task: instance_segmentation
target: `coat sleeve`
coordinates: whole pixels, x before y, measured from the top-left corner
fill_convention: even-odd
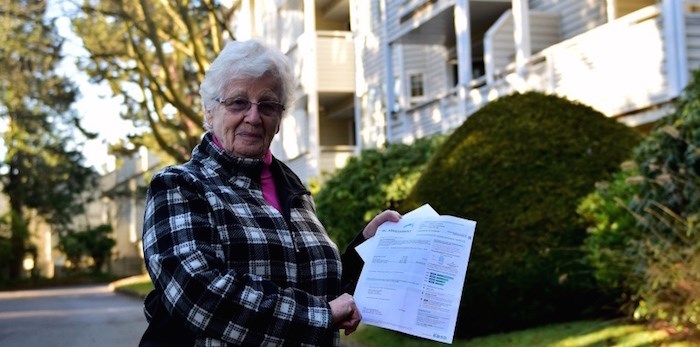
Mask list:
[[[170,170],[159,173],[152,179],[147,196],[144,220],[143,239],[144,255],[147,269],[155,285],[156,291],[160,291],[164,306],[172,317],[200,338],[219,340],[238,345],[323,345],[335,331],[332,327],[332,317],[329,304],[323,299],[294,288],[283,288],[256,275],[237,272],[228,268],[224,259],[220,240],[212,216],[212,210],[198,182],[185,173]]]
[[[345,293],[354,294],[357,283],[364,264],[364,262],[354,248],[366,240],[360,231],[347,247],[341,257],[342,264],[343,268],[341,282],[342,287]]]

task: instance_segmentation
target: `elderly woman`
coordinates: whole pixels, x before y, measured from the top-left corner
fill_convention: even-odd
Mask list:
[[[193,151],[191,160],[183,165],[166,168],[153,177],[148,191],[143,233],[143,243],[146,266],[155,287],[144,302],[149,325],[141,340],[141,346],[311,345],[320,346],[339,345],[339,328],[349,334],[355,330],[361,317],[351,295],[344,288],[351,287],[362,265],[358,255],[347,252],[342,258],[317,218],[310,194],[291,170],[271,155],[269,148],[294,91],[293,73],[283,54],[254,41],[229,43],[211,65],[200,87],[207,132]],[[374,235],[378,226],[388,220],[397,221],[401,216],[395,211],[385,211],[372,220],[348,249]],[[340,276],[344,266],[348,271]]]

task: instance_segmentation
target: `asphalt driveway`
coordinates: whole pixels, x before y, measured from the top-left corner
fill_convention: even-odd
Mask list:
[[[92,346],[113,347],[136,346],[146,326],[141,300],[113,292],[108,284],[52,289],[0,292],[0,346],[22,347],[27,346],[59,346],[82,347]]]

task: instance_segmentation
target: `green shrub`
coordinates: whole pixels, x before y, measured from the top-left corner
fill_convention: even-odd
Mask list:
[[[640,242],[644,252],[638,255],[646,260],[645,277],[638,291],[640,302],[635,316],[642,318],[667,321],[674,325],[688,327],[700,334],[700,229],[698,225],[700,221],[700,71],[695,71],[693,80],[687,87],[678,102],[674,113],[661,120],[645,141],[635,151],[635,160],[638,164],[642,179],[638,198],[630,201],[630,207],[637,218],[639,227],[644,231],[644,236]]]
[[[62,235],[59,235],[59,239],[57,248],[66,255],[71,270],[77,270],[82,267],[85,258],[89,258],[93,261],[91,265],[93,273],[98,273],[102,271],[103,265],[107,263],[111,255],[111,250],[116,244],[116,242],[110,235],[113,229],[111,225],[107,224],[103,224],[93,228],[88,227],[87,229],[76,232],[68,232]]]
[[[643,234],[636,225],[637,221],[628,206],[630,201],[636,196],[639,190],[639,173],[637,165],[631,160],[622,165],[622,170],[614,174],[610,181],[601,182],[596,185],[596,191],[588,195],[580,204],[577,211],[588,224],[588,235],[585,241],[586,256],[594,270],[594,275],[601,290],[609,292],[616,296],[624,311],[634,307],[628,303],[634,301],[636,291],[643,279],[643,269],[639,255],[641,250],[639,241]]]
[[[400,210],[407,211],[428,202],[440,213],[464,217],[478,222],[457,327],[457,336],[470,336],[583,317],[596,307],[599,293],[595,290],[591,270],[583,260],[582,243],[585,236],[585,227],[576,213],[576,208],[581,199],[594,189],[594,183],[608,177],[631,153],[632,146],[638,142],[640,136],[636,132],[590,108],[558,97],[529,92],[505,97],[490,103],[474,114],[438,149]]]
[[[344,168],[335,173],[330,179],[325,182],[320,190],[314,197],[319,218],[323,223],[331,237],[341,250],[359,233],[372,218],[385,209],[395,209],[408,193],[417,179],[422,168],[444,137],[436,136],[417,140],[413,145],[391,144],[383,149],[371,149],[362,151],[357,157],[352,157]]]
[[[596,274],[602,285],[628,293],[622,306],[634,308],[630,312],[635,318],[666,322],[676,327],[692,329],[696,334],[700,333],[700,237],[698,227],[700,216],[700,91],[699,72],[695,72],[694,81],[690,83],[676,105],[676,111],[659,122],[649,135],[634,151],[634,167],[621,171],[611,184],[604,184],[582,204],[580,210],[590,223],[590,235],[587,240],[589,258],[595,260]],[[621,180],[626,176],[635,183],[624,187]],[[600,256],[604,251],[607,257]]]

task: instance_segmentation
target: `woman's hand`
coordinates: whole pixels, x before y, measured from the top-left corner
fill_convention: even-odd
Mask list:
[[[345,335],[349,335],[355,331],[361,320],[361,315],[354,301],[354,298],[349,294],[345,293],[337,298],[329,302],[331,309],[333,322],[333,326],[345,330]]]
[[[375,235],[377,230],[380,225],[387,221],[398,222],[402,216],[398,212],[391,210],[385,210],[376,216],[369,222],[365,228],[362,233],[365,239],[369,239]]]

